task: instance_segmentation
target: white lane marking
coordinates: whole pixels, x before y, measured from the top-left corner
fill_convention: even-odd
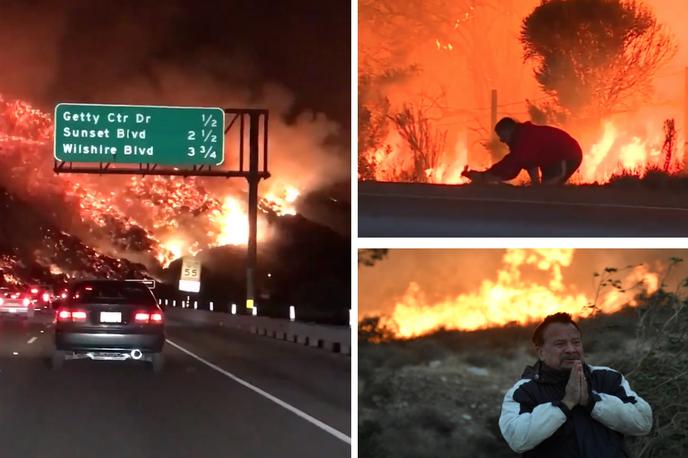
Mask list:
[[[167,343],[201,362],[240,384],[263,396],[311,423],[344,442],[351,445],[351,438],[345,434],[289,404],[234,375],[175,343],[166,338]]]
[[[533,204],[560,206],[590,207],[611,208],[651,210],[666,210],[682,212],[688,212],[688,208],[652,206],[617,204],[574,202],[562,202],[518,199],[505,199],[481,197],[440,196],[429,196],[411,195],[391,193],[392,194],[372,193],[359,193],[359,196],[384,197],[404,198],[413,199],[451,200],[500,203],[510,203]]]
[[[35,337],[33,337],[30,339],[29,339],[27,343],[30,344],[31,344],[37,340],[37,337],[33,336]]]

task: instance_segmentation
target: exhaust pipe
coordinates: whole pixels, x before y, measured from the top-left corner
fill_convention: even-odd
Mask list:
[[[133,350],[132,350],[130,354],[133,359],[136,360],[140,360],[143,355],[141,351],[137,349]]]

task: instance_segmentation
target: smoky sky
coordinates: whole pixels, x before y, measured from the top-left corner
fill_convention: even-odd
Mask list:
[[[296,117],[305,110],[322,113],[342,126],[342,138],[348,138],[350,114],[350,4],[349,0],[237,1],[226,0],[118,1],[97,1],[89,0],[59,1],[0,0],[0,94],[26,99],[47,111],[56,103],[65,101],[96,102],[115,102],[110,95],[126,92],[121,88],[144,81],[152,88],[165,83],[160,80],[161,69],[172,69],[199,76],[198,86],[210,79],[233,90],[240,87],[258,100],[267,82],[282,86],[293,97],[286,117]],[[194,86],[194,77],[185,80],[185,85]]]

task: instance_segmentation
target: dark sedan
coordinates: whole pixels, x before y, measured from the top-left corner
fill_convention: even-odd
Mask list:
[[[156,372],[162,371],[164,363],[162,351],[165,340],[163,311],[158,305],[151,291],[141,283],[128,281],[99,280],[77,282],[69,286],[67,296],[57,309],[55,317],[55,350],[52,357],[52,366],[57,369],[63,366],[65,360],[80,359],[128,361],[137,360],[148,362]]]

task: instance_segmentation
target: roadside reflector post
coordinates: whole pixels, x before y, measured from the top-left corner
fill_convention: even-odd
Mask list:
[[[254,306],[252,309],[252,314],[253,316],[257,316],[257,306]]]
[[[210,311],[214,311],[214,306],[212,300],[209,304],[209,309]]]
[[[232,315],[236,315],[236,304],[234,303],[232,304],[231,305],[231,313]]]
[[[197,310],[198,308],[198,302],[196,301],[194,301],[194,310]]]
[[[168,299],[165,299],[165,304],[167,307],[168,303]]]
[[[173,307],[176,307],[176,300],[173,300]]]
[[[289,309],[289,315],[290,321],[294,321],[295,319],[295,308],[294,306],[290,306]]]

